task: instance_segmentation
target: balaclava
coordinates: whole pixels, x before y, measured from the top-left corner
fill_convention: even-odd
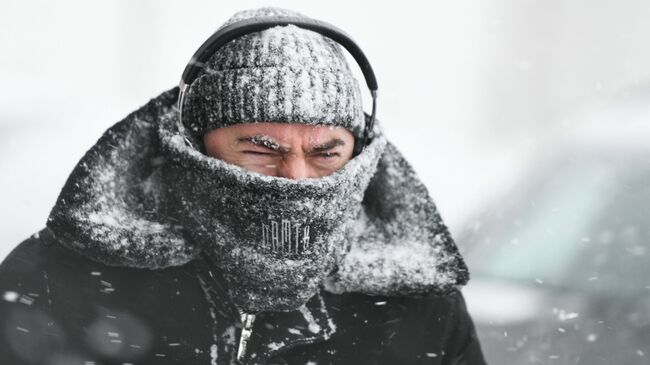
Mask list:
[[[170,215],[180,222],[222,273],[232,300],[242,310],[249,313],[294,310],[308,301],[340,261],[356,236],[354,225],[361,211],[363,196],[386,144],[378,124],[372,144],[332,175],[323,178],[295,180],[262,175],[205,155],[185,143],[172,124],[160,127],[160,141],[170,163],[163,168],[164,181],[172,183],[166,188],[170,201]],[[353,78],[339,44],[312,31],[288,25],[250,34],[229,42],[210,58],[204,71],[189,87],[183,117],[185,126],[197,141],[206,131],[239,123],[272,122],[324,125],[346,128],[358,137],[365,126],[358,82]],[[305,16],[274,7],[238,12],[224,26],[241,19],[272,15]]]

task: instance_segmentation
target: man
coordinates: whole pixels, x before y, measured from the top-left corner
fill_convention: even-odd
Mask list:
[[[3,363],[71,364],[484,364],[481,350],[459,289],[468,279],[467,269],[423,184],[397,150],[386,139],[378,123],[368,144],[359,149],[365,124],[359,86],[335,41],[293,25],[275,27],[234,39],[215,52],[186,93],[181,121],[177,104],[179,88],[166,91],[109,129],[79,162],[66,183],[44,229],[18,246],[0,267],[2,341],[0,351]],[[303,15],[277,7],[238,12],[223,26],[254,17]]]

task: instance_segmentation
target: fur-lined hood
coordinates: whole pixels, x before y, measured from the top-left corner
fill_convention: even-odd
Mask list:
[[[202,250],[190,239],[187,233],[191,227],[185,227],[166,213],[166,197],[164,193],[161,168],[167,162],[161,149],[158,128],[177,117],[176,103],[179,91],[176,87],[164,92],[108,129],[93,147],[84,155],[69,177],[48,219],[47,225],[61,243],[93,260],[109,265],[153,269],[182,265],[197,257]],[[356,226],[367,239],[353,245],[336,271],[323,285],[332,292],[360,292],[368,294],[399,295],[418,293],[445,293],[466,283],[469,278],[468,270],[425,187],[408,163],[392,144],[388,143],[364,197],[363,210]]]

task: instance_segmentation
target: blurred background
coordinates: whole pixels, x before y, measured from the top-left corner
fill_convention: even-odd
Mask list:
[[[237,10],[270,5],[290,8],[341,27],[358,42],[372,63],[379,80],[378,116],[391,140],[404,153],[424,181],[469,263],[472,279],[465,293],[487,356],[492,363],[607,364],[648,364],[650,353],[650,152],[650,2],[642,0],[607,1],[599,0],[491,0],[406,2],[294,1],[173,1],[169,0],[55,1],[3,0],[0,16],[0,161],[0,258],[4,258],[16,244],[42,227],[64,181],[81,156],[107,128],[154,97],[177,84],[185,64],[197,47]]]

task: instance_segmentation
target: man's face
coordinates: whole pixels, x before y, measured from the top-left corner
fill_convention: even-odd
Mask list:
[[[205,134],[203,138],[207,155],[214,157],[262,174],[293,179],[316,178],[329,175],[341,168],[352,156],[354,144],[354,138],[351,132],[344,128],[325,126],[314,126],[302,124],[274,123],[253,123],[251,124],[241,124],[215,129]]]

